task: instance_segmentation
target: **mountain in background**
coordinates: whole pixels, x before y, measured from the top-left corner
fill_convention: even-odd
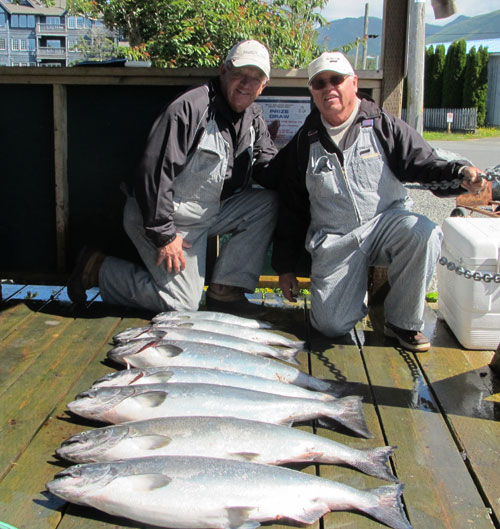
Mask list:
[[[440,26],[432,24],[426,24],[426,43],[447,42],[462,38],[469,40],[500,38],[500,9],[490,13],[473,17],[461,16],[444,26]],[[323,49],[335,49],[345,45],[354,43],[357,37],[362,37],[364,33],[364,16],[356,18],[344,18],[331,21],[327,27],[320,28],[317,42]],[[381,54],[382,34],[382,19],[375,17],[369,17],[368,28],[368,33],[379,37],[368,39],[368,56],[376,56]],[[359,45],[359,61],[363,52],[363,46]],[[348,55],[355,56],[355,48]]]

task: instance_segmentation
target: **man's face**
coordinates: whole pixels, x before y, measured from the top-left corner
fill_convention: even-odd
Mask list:
[[[220,75],[222,91],[230,107],[236,112],[242,112],[251,105],[260,94],[267,84],[268,80],[264,73],[258,68],[252,66],[236,67],[229,68],[223,64],[220,71]]]
[[[356,104],[356,95],[358,87],[358,76],[345,76],[332,72],[325,71],[318,74],[313,78],[309,87],[315,104],[322,115],[331,125],[338,126],[345,122],[351,114]]]

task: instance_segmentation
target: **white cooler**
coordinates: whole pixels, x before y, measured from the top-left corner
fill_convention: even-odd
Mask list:
[[[495,350],[500,342],[500,283],[493,281],[488,282],[465,278],[454,271],[449,271],[446,266],[437,263],[438,292],[439,296],[438,301],[439,311],[463,347],[470,349],[480,349]],[[500,218],[470,218],[450,217],[445,220],[442,226],[444,237],[441,255],[451,262],[473,272],[488,273],[492,276],[500,273]]]

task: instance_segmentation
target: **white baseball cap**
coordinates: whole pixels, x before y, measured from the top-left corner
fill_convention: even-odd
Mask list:
[[[325,71],[329,71],[344,75],[356,75],[348,59],[340,52],[324,52],[309,64],[308,68],[309,84],[315,76],[320,73]]]
[[[270,62],[269,53],[266,47],[256,40],[246,40],[238,43],[230,50],[226,58],[226,62],[231,62],[235,67],[252,66],[259,68],[270,79]]]

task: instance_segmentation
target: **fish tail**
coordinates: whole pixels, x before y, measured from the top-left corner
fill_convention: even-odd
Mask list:
[[[293,348],[294,349],[298,351],[301,351],[305,349],[306,342],[305,341],[291,340],[290,341],[286,343],[285,347]]]
[[[384,480],[396,482],[398,481],[397,477],[393,474],[389,464],[389,459],[397,448],[393,446],[384,446],[364,451],[365,459],[355,465],[357,469],[367,474]]]
[[[278,353],[279,358],[283,360],[292,364],[299,365],[301,365],[300,364],[297,359],[297,355],[301,350],[301,348],[279,348],[279,355]]]
[[[376,505],[362,509],[363,511],[382,523],[394,529],[413,529],[408,520],[404,511],[401,496],[404,486],[401,484],[397,485],[389,485],[365,491],[376,497]]]
[[[326,417],[333,419],[347,428],[366,438],[374,437],[369,430],[366,421],[362,408],[362,397],[358,396],[349,396],[343,398],[325,402],[327,409]],[[331,414],[327,412],[331,410]]]

